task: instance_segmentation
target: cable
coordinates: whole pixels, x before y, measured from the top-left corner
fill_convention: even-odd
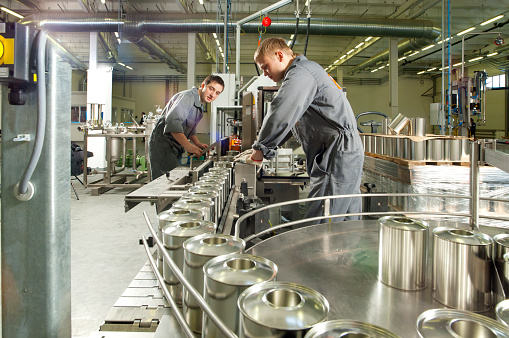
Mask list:
[[[299,16],[297,12],[296,17],[296,26],[294,36],[291,43],[290,48],[290,49],[294,49],[293,48],[297,39],[298,33],[299,20]]]
[[[309,36],[310,26],[310,16],[308,16],[307,21],[308,19],[307,23],[307,27],[306,40],[304,50],[304,56],[306,56],[307,49]]]
[[[37,48],[37,86],[38,98],[37,121],[35,141],[34,148],[31,157],[20,182],[18,192],[20,195],[28,193],[28,185],[37,164],[41,155],[44,142],[46,119],[46,87],[45,64],[45,57],[47,37],[47,31],[40,31]]]

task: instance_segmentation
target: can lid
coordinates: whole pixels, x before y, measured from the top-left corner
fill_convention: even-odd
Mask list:
[[[498,234],[493,237],[494,242],[495,242],[499,245],[506,247],[509,247],[509,234]]]
[[[182,208],[194,208],[198,209],[206,207],[208,208],[214,205],[215,204],[211,201],[206,199],[195,198],[191,199],[181,199],[175,203],[174,204],[175,207]]]
[[[349,320],[334,320],[317,324],[306,334],[305,338],[327,338],[332,336],[335,337],[369,337],[392,338],[399,338],[401,337],[379,326],[368,323]]]
[[[191,237],[205,233],[212,233],[216,231],[216,226],[213,222],[202,220],[189,220],[187,221],[180,221],[171,223],[162,229],[163,235],[165,237]]]
[[[214,257],[234,253],[239,253],[243,251],[245,247],[245,242],[240,238],[229,235],[217,234],[207,234],[209,233],[191,237],[183,243],[183,246],[186,251],[197,255]]]
[[[200,181],[196,182],[194,187],[191,188],[192,189],[195,187],[202,188],[208,188],[220,190],[222,189],[221,183],[217,181],[211,182],[207,182]]]
[[[496,309],[495,309],[497,320],[503,323],[504,325],[509,326],[509,300],[503,300],[496,305]]]
[[[379,224],[388,227],[409,231],[421,231],[428,230],[430,226],[426,223],[428,222],[413,219],[402,216],[384,216],[386,217],[381,217],[378,221]]]
[[[284,330],[301,330],[309,328],[316,324],[326,320],[329,312],[329,306],[328,302],[323,295],[312,289],[302,285],[284,282],[266,282],[247,288],[239,297],[238,302],[238,306],[243,315],[259,325],[275,329]]]
[[[483,233],[477,231],[455,228],[441,227],[433,229],[433,233],[435,237],[448,241],[460,244],[471,245],[490,245],[494,242],[489,236]]]
[[[214,191],[210,190],[211,191],[189,191],[181,196],[185,199],[194,198],[198,198],[213,199],[218,197],[218,193]]]
[[[266,281],[275,279],[278,270],[276,265],[271,261],[262,257],[246,254],[230,254],[213,258],[204,265],[204,272],[206,277],[223,284],[237,286],[249,286]]]
[[[163,211],[158,214],[158,218],[160,222],[170,222],[182,220],[197,219],[203,219],[204,215],[204,212],[200,210],[186,209],[172,207],[171,209]]]

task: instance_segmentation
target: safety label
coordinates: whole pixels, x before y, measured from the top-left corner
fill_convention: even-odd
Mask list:
[[[7,67],[0,67],[0,77],[5,78],[7,78],[9,75],[9,68]]]

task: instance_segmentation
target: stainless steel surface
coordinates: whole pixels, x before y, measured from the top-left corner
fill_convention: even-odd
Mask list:
[[[412,126],[411,131],[411,135],[418,136],[426,136],[426,119],[424,118],[412,118],[411,121]]]
[[[391,118],[385,118],[383,119],[382,120],[382,134],[387,135],[388,135],[390,131],[388,127],[392,120]]]
[[[406,117],[401,114],[398,114],[394,120],[389,124],[388,128],[394,132],[396,134],[400,134],[403,129],[410,123],[410,120]]]
[[[231,338],[238,338],[211,309],[210,307],[201,296],[197,290],[186,280],[181,271],[177,265],[166,250],[164,253],[164,259],[167,261],[170,268],[177,278],[184,286],[188,291],[197,301],[202,309],[210,318],[210,319],[226,337]],[[157,244],[160,248],[163,245],[157,237],[153,227],[146,213],[147,212],[143,212],[144,217],[148,228]]]
[[[376,152],[377,154],[382,155],[384,154],[384,137],[382,136],[375,136],[375,140]]]
[[[440,161],[444,160],[444,140],[442,139],[429,139],[426,141],[427,145],[427,160],[430,161]]]
[[[172,208],[172,209],[161,212],[158,215],[158,230],[157,234],[159,239],[163,242],[162,233],[162,229],[166,226],[178,221],[195,220],[204,220],[204,212],[200,210],[186,209],[176,208]],[[163,248],[158,248],[157,252],[158,256],[158,260],[163,260],[163,256],[162,254]]]
[[[187,193],[183,194],[181,198],[182,200],[193,199],[204,199],[212,201],[214,204],[215,222],[218,223],[218,219],[221,215],[222,207],[222,202],[219,197],[219,192],[207,191],[188,191]]]
[[[224,196],[222,192],[221,187],[218,185],[205,184],[203,185],[197,185],[190,188],[189,187],[188,193],[206,193],[210,192],[218,195],[217,202],[218,208],[216,209],[220,209],[220,214],[222,214],[222,210],[224,207],[226,201],[224,200]]]
[[[215,232],[217,226],[213,223],[208,221],[184,221],[180,222],[176,222],[168,225],[162,229],[163,239],[165,250],[181,271],[183,269],[184,261],[184,251],[183,244],[187,239],[200,234]],[[167,261],[163,251],[163,273],[166,284],[168,284],[171,293],[177,303],[181,303],[182,299],[182,286],[179,280],[170,267],[169,262]]]
[[[471,142],[470,153],[470,193],[471,197],[470,204],[470,211],[472,215],[471,220],[471,227],[474,231],[479,229],[479,199],[480,195],[479,188],[479,182],[480,150],[481,144],[480,146],[479,141]]]
[[[318,292],[308,287],[294,283],[282,282],[267,282],[249,287],[239,296],[238,305],[240,312],[241,337],[251,338],[260,337],[270,338],[275,337],[301,337],[314,325],[326,320],[329,312],[329,305],[327,300]]]
[[[460,139],[450,139],[446,140],[446,160],[455,161],[461,161],[462,156],[462,152],[461,148],[462,140]]]
[[[509,327],[509,300],[503,300],[496,305],[495,311],[497,320],[506,326]]]
[[[505,254],[509,253],[509,234],[498,234],[493,237],[494,244],[493,251],[493,260],[495,264],[498,274],[502,283],[503,291],[507,296],[509,293],[509,264],[506,264],[504,257]]]
[[[398,338],[401,337],[381,327],[372,324],[343,319],[345,320],[337,320],[320,323],[316,325],[305,334],[304,338],[329,338],[333,337],[352,338]]]
[[[241,239],[229,235],[217,234],[205,234],[191,237],[183,243],[185,253],[183,274],[203,297],[204,283],[204,276],[203,267],[207,261],[218,256],[234,253],[242,253],[245,247],[245,242]],[[203,312],[193,297],[184,288],[183,293],[183,310],[186,321],[194,332],[201,333],[202,329],[202,320]]]
[[[413,140],[410,140],[410,158],[411,160],[422,161],[426,160],[426,141],[422,141],[418,142]]]
[[[189,199],[185,200],[181,199],[173,204],[172,208],[199,210],[204,212],[204,220],[212,222],[216,222],[215,206],[213,201],[202,199]]]
[[[417,330],[420,338],[442,338],[446,337],[463,338],[505,338],[509,337],[509,330],[502,324],[490,318],[470,312],[458,310],[446,309],[431,309],[421,314],[417,321]]]
[[[493,275],[492,260],[493,241],[488,235],[475,231],[444,227],[440,227],[433,230],[433,261],[432,294],[435,299],[446,306],[468,311],[483,312],[491,309],[492,273]]]
[[[323,224],[292,230],[270,238],[250,248],[248,252],[257,255],[261,255],[279,265],[278,279],[308,286],[318,291],[329,301],[330,307],[329,320],[346,318],[381,326],[402,337],[416,337],[415,323],[419,315],[426,310],[444,306],[431,297],[431,288],[413,292],[404,291],[389,287],[377,280],[378,260],[378,229],[376,219]],[[459,224],[452,222],[439,222],[429,220],[430,229],[440,226],[456,227],[469,230],[468,224]],[[501,231],[483,227],[483,232],[493,235]],[[483,314],[494,318],[494,311],[489,311]],[[431,276],[431,265],[428,265],[428,284]]]
[[[239,295],[250,286],[267,281],[275,280],[278,269],[273,262],[262,257],[243,254],[232,254],[224,256],[220,256],[212,259],[207,262],[204,267],[205,278],[204,299],[210,307],[232,331],[239,333],[239,314],[237,303]],[[207,314],[203,316],[203,336],[208,338],[223,337],[223,335],[214,324]]]
[[[375,136],[369,135],[365,135],[364,138],[364,151],[369,153],[373,153],[372,149],[371,148],[372,144],[371,139]]]
[[[484,160],[485,162],[502,170],[508,173],[509,173],[509,154],[491,149],[485,149]]]
[[[399,216],[386,216],[378,219],[379,235],[379,250],[378,279],[385,284],[399,289],[412,291],[419,290],[426,288],[429,227],[426,222]]]
[[[26,105],[10,105],[8,101],[8,89],[6,85],[2,86],[1,114],[2,122],[2,156],[1,183],[2,187],[1,208],[2,331],[3,337],[71,337],[71,259],[70,170],[70,149],[71,69],[68,63],[61,62],[53,47],[47,49],[46,120],[46,129],[41,156],[30,181],[36,190],[31,201],[22,202],[15,198],[13,191],[22,176],[33,149],[36,126],[37,104],[38,100],[36,86],[29,86],[26,90]],[[32,142],[13,142],[19,133],[32,133]]]

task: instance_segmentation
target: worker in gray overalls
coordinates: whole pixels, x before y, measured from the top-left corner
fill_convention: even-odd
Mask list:
[[[149,150],[152,180],[155,179],[179,166],[179,161],[184,151],[186,151],[191,155],[202,156],[202,150],[209,145],[200,142],[196,135],[196,127],[203,115],[203,104],[213,102],[224,89],[224,82],[220,76],[214,75],[209,75],[202,83],[199,88],[194,87],[190,89],[175,94],[170,100],[163,111],[152,132],[149,141]]]
[[[265,75],[277,82],[282,80],[282,84],[275,97],[261,127],[257,141],[252,145],[253,151],[249,161],[253,163],[261,163],[264,158],[270,159],[275,156],[277,147],[291,130],[293,134],[300,143],[306,156],[306,165],[310,180],[310,192],[308,198],[333,195],[359,194],[360,190],[364,156],[363,145],[357,130],[357,126],[354,114],[344,92],[319,64],[309,60],[304,56],[296,54],[287,46],[284,39],[270,38],[263,41],[255,52],[254,59]],[[331,202],[330,213],[335,214],[357,213],[362,211],[362,202],[361,197],[336,199]],[[323,215],[323,201],[306,203],[306,218]],[[359,220],[360,216],[335,217],[333,221],[350,220]]]

